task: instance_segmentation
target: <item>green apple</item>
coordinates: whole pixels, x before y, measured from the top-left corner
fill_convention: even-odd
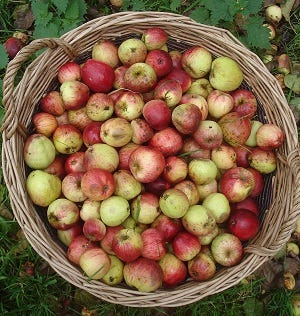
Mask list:
[[[159,200],[159,205],[162,212],[167,216],[171,218],[180,218],[185,215],[189,207],[189,201],[186,195],[181,191],[177,189],[171,188],[164,191]]]
[[[113,255],[108,255],[110,259],[111,263],[109,271],[106,273],[102,279],[103,282],[108,285],[116,285],[122,282],[123,280],[123,271],[124,263],[117,257]]]
[[[264,125],[263,124],[262,122],[256,120],[252,120],[251,123],[251,132],[248,138],[244,144],[250,147],[256,147],[257,145],[256,137],[256,133],[260,126]]]
[[[230,214],[230,206],[229,202],[227,198],[224,194],[217,192],[216,193],[212,193],[210,194],[203,200],[202,205],[206,207],[209,211],[210,213],[215,219],[218,224],[224,222],[229,218]]]

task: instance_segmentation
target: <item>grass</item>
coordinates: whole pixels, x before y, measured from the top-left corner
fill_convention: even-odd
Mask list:
[[[0,172],[0,298],[0,315],[16,316],[21,315],[43,316],[52,315],[85,315],[113,315],[136,316],[151,315],[168,315],[183,316],[187,315],[214,316],[261,316],[292,316],[291,299],[295,292],[280,288],[267,292],[262,291],[262,280],[251,280],[233,287],[225,291],[203,299],[199,302],[178,308],[138,308],[126,307],[101,301],[96,299],[86,292],[78,289],[71,285],[53,271],[45,261],[33,250],[24,237],[17,222],[12,217],[9,206],[9,199],[6,187]],[[299,62],[300,40],[299,8],[291,18],[291,25],[287,26],[285,39],[282,45],[292,60]],[[13,19],[11,13],[14,5],[26,3],[26,1],[20,1],[0,0],[0,38],[2,43],[13,31]],[[0,122],[4,114],[4,108],[0,104]],[[154,5],[160,1],[152,2],[146,1],[150,5]],[[0,74],[0,81],[3,77],[3,70]],[[96,5],[98,1],[89,1]],[[291,98],[296,96],[289,94]],[[112,10],[107,7],[107,11]]]

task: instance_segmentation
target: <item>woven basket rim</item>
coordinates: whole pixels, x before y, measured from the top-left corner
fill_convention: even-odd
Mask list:
[[[34,41],[22,50],[8,66],[3,85],[3,103],[6,109],[6,113],[3,123],[2,163],[4,179],[8,189],[14,214],[30,243],[38,254],[46,260],[58,274],[77,287],[82,288],[99,298],[109,302],[130,306],[148,307],[153,306],[175,307],[192,303],[205,297],[224,290],[236,284],[242,279],[252,273],[275,254],[289,238],[297,218],[300,214],[300,183],[299,160],[300,152],[295,119],[287,103],[284,95],[278,83],[258,57],[250,51],[227,30],[200,24],[187,17],[171,13],[147,12],[120,12],[92,20],[69,32],[58,39],[43,39]],[[272,180],[272,203],[267,211],[264,224],[260,233],[247,245],[245,257],[241,263],[231,268],[220,270],[212,280],[201,282],[188,281],[174,289],[162,289],[152,293],[142,293],[125,286],[110,287],[98,281],[88,281],[79,269],[66,260],[65,253],[49,236],[49,232],[37,216],[29,217],[35,213],[35,207],[29,200],[25,190],[25,168],[22,156],[23,143],[35,105],[45,90],[51,83],[59,66],[66,61],[88,52],[94,43],[101,38],[117,39],[132,33],[139,34],[150,25],[163,27],[174,41],[180,45],[191,45],[198,43],[206,47],[216,56],[225,54],[234,56],[245,74],[245,79],[264,107],[267,121],[278,123],[286,134],[285,145],[277,152],[278,162],[278,169]],[[14,78],[22,63],[42,47],[50,47],[32,62],[27,68],[18,86],[14,88]]]

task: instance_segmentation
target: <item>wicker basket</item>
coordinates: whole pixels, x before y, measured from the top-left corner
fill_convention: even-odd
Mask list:
[[[46,260],[57,273],[70,283],[89,292],[99,298],[109,302],[130,306],[148,307],[155,306],[175,307],[191,303],[231,287],[253,272],[276,253],[288,241],[296,220],[300,213],[300,154],[296,124],[280,86],[258,57],[246,48],[226,30],[199,24],[187,17],[169,13],[149,12],[123,12],[95,19],[69,32],[58,39],[51,38],[32,41],[28,46],[24,47],[8,66],[4,80],[3,103],[6,109],[6,115],[3,122],[2,166],[4,178],[10,195],[11,205],[15,216],[30,243],[38,254]],[[264,218],[260,232],[245,248],[245,255],[241,263],[233,267],[219,270],[213,279],[205,282],[196,282],[189,280],[174,289],[162,289],[152,293],[142,293],[122,285],[115,287],[110,287],[99,281],[89,281],[78,267],[71,264],[67,259],[64,250],[54,238],[27,195],[25,186],[26,170],[23,159],[23,145],[36,105],[44,93],[52,86],[59,67],[68,60],[88,57],[94,43],[100,39],[109,38],[118,43],[125,38],[135,35],[140,36],[142,32],[151,26],[160,26],[170,35],[169,48],[182,51],[192,45],[200,45],[207,48],[214,56],[226,55],[236,60],[244,72],[245,84],[252,89],[263,109],[260,109],[260,116],[267,121],[278,124],[285,131],[286,141],[277,153],[278,167],[275,175],[271,176],[267,189],[261,199],[266,201]],[[42,48],[49,48],[36,58],[27,67],[20,82],[15,88],[15,78],[23,63]]]

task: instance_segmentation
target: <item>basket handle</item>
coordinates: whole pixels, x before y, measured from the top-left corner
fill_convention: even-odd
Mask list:
[[[71,60],[75,58],[77,54],[74,48],[70,44],[63,40],[59,38],[45,38],[34,40],[20,50],[13,60],[10,61],[7,67],[5,75],[3,81],[3,105],[6,111],[5,113],[0,131],[2,132],[5,131],[5,136],[7,139],[11,138],[13,134],[17,131],[23,136],[26,137],[27,134],[26,129],[18,120],[16,113],[14,94],[15,87],[14,82],[17,74],[21,67],[23,63],[27,60],[35,53],[40,50],[44,48],[48,48],[52,49],[61,48]]]

